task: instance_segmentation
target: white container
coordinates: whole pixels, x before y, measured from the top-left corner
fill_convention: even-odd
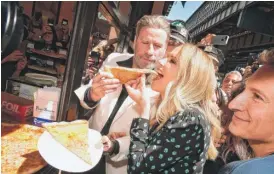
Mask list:
[[[38,90],[34,95],[34,106],[33,111],[34,109],[33,116],[35,117],[50,120],[56,121],[57,117],[58,107],[60,95],[61,91],[60,88],[51,87],[49,88],[45,87],[47,88],[38,89]]]

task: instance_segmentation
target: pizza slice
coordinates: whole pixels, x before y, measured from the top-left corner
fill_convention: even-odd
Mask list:
[[[43,126],[52,136],[55,140],[61,144],[70,151],[76,155],[87,163],[91,165],[92,163],[90,156],[89,150],[88,137],[88,122],[85,120],[78,120],[73,122],[47,123],[43,124]]]
[[[108,72],[112,73],[115,78],[119,79],[122,84],[124,84],[131,80],[134,80],[138,78],[144,74],[153,74],[157,75],[157,72],[154,71],[149,69],[141,69],[131,68],[119,67],[115,67],[105,66],[105,71]]]

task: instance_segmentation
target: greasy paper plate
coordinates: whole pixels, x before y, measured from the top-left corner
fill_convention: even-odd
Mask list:
[[[84,172],[89,170],[96,166],[96,165],[99,161],[103,153],[103,146],[101,142],[101,135],[98,131],[90,129],[89,130],[89,136],[88,134],[90,149],[89,147],[89,151],[91,155],[92,165],[90,165],[85,162],[77,156],[71,152],[59,143],[46,131],[43,133],[39,139],[38,144],[38,149],[41,155],[45,160],[47,163],[56,168],[62,171],[73,172]]]

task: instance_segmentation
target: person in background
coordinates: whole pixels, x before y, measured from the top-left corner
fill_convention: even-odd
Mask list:
[[[98,45],[93,48],[91,52],[94,52],[98,53],[99,57],[92,57],[91,53],[88,58],[88,68],[89,66],[88,72],[90,76],[91,80],[97,72],[97,70],[101,68],[102,65],[105,60],[110,54],[114,52],[115,48],[115,47],[112,45],[118,42],[118,39],[112,39],[110,40],[104,40],[100,41]],[[99,60],[94,60],[97,59]]]
[[[250,149],[246,149],[248,160],[237,161],[226,165],[219,172],[219,174],[244,174],[242,173],[255,174],[259,173],[266,174],[274,174],[274,133],[273,129],[274,121],[274,72],[274,56],[270,54],[264,58],[264,65],[260,68],[246,80],[246,85],[243,91],[229,103],[229,109],[233,111],[232,121],[230,123],[228,127],[229,130],[233,135],[246,140]]]
[[[61,42],[64,48],[67,48],[68,46],[69,40],[70,42],[69,28],[68,21],[63,19],[63,21],[61,25],[62,30],[63,32],[63,36]]]
[[[88,84],[90,80],[91,79],[92,79],[101,67],[106,58],[112,53],[114,52],[115,48],[113,44],[117,42],[119,40],[115,39],[111,39],[113,40],[104,40],[100,41],[98,45],[88,52],[87,69],[85,70],[85,74],[82,81],[84,85],[85,84]]]
[[[271,61],[271,57],[274,57],[274,48],[269,48],[271,49],[265,50],[261,53],[259,55],[259,59],[258,61],[260,65],[262,65],[270,61]]]
[[[107,135],[113,133],[126,132],[126,136],[120,137],[113,141],[113,149],[109,149],[102,158],[102,160],[91,172],[103,174],[105,173],[104,169],[106,168],[106,173],[110,174],[127,173],[127,158],[130,141],[130,137],[128,134],[130,130],[130,125],[133,119],[139,116],[137,108],[132,106],[135,103],[128,95],[126,88],[116,79],[111,74],[99,70],[99,73],[92,79],[88,85],[80,87],[75,92],[79,99],[82,106],[87,109],[91,110],[92,112],[89,122],[90,123],[89,127],[101,132],[102,135]],[[103,69],[105,65],[114,66],[119,66],[131,68],[150,69],[154,68],[156,60],[163,58],[165,55],[170,33],[170,27],[168,21],[162,16],[153,15],[151,16],[145,15],[138,21],[136,29],[136,34],[134,42],[135,51],[134,55],[130,54],[111,53],[100,68]],[[155,95],[156,92],[154,92],[148,87],[151,96]]]
[[[7,53],[6,50],[1,56],[1,91],[5,91],[6,85],[8,78],[13,77],[18,77],[26,72],[24,69],[26,67],[27,63],[27,59],[25,55],[26,48],[28,41],[25,39],[27,39],[29,35],[28,31],[29,27],[29,18],[27,15],[23,14],[23,19],[24,29],[23,40],[15,51],[11,50],[10,49]]]
[[[30,31],[29,39],[35,41],[41,40],[40,39],[40,38],[42,34],[42,29],[43,25],[42,14],[41,12],[35,12],[35,13],[31,20],[30,25],[29,31]]]
[[[220,139],[216,139],[214,142],[215,147],[217,148],[219,152],[218,157],[214,160],[207,160],[204,169],[203,174],[217,174],[221,167],[230,162],[247,159],[248,157],[246,149],[248,149],[246,143],[243,139],[237,137],[231,134],[228,129],[228,126],[231,121],[233,113],[232,112],[228,107],[228,99],[226,95],[221,88],[218,87],[216,90],[216,102],[219,108],[219,119],[221,123],[222,131],[222,135]],[[234,98],[242,91],[244,86],[242,82],[242,85],[240,88],[232,93],[230,100]]]
[[[135,104],[139,109],[139,118],[135,118],[132,123],[130,132],[131,140],[129,151],[129,155],[128,174],[153,173],[201,173],[207,157],[214,160],[217,155],[217,151],[213,144],[214,139],[220,134],[220,126],[218,120],[215,115],[215,107],[211,100],[216,84],[215,72],[212,60],[202,50],[195,46],[190,44],[185,44],[174,49],[166,58],[158,60],[156,70],[159,75],[152,80],[151,88],[160,93],[158,101],[155,105],[155,111],[150,112],[150,99],[145,88],[145,75],[140,79],[126,83],[126,87],[130,97],[136,102]],[[107,139],[107,137],[102,138]]]
[[[10,55],[4,57],[1,61],[1,91],[4,91],[6,87],[6,83],[9,77],[19,77],[22,71],[25,67],[27,63],[27,59],[24,55],[20,50],[16,50],[9,54]]]
[[[175,21],[170,21],[170,26],[171,32],[169,41],[166,54],[167,54],[173,50],[174,48],[178,46],[189,42],[190,41],[190,37],[188,31],[185,26],[185,22],[181,20],[173,20]]]
[[[55,28],[56,33],[57,37],[58,46],[63,47],[62,43],[61,43],[64,33],[61,26],[60,25],[56,25]]]
[[[237,90],[240,86],[241,81],[242,83],[243,78],[241,74],[239,73],[241,72],[236,71],[232,71],[228,73],[227,73],[222,83],[222,87],[221,87],[222,89],[228,96],[229,97],[232,95],[230,94]]]
[[[45,45],[46,49],[50,50],[54,50],[52,51],[57,52],[57,48],[56,44],[58,40],[56,39],[58,38],[54,27],[51,25],[45,25],[44,24],[42,32],[43,30],[42,38],[45,42]]]

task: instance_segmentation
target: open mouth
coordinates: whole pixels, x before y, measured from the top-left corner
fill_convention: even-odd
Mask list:
[[[162,73],[158,71],[157,70],[157,75],[155,76],[153,80],[158,80],[164,77]]]

